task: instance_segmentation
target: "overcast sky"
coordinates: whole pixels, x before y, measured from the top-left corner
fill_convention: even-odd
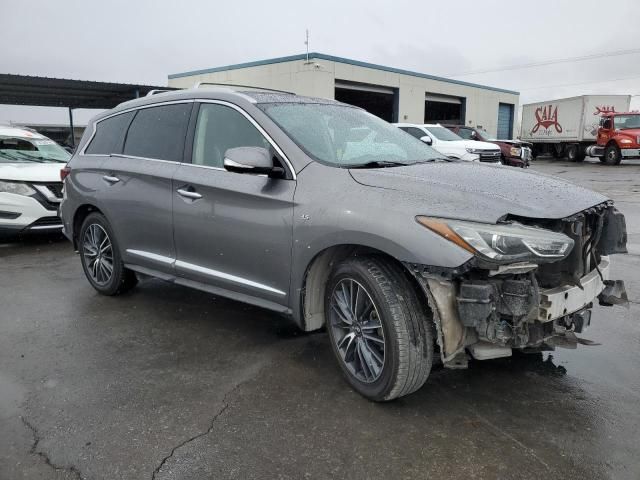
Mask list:
[[[589,60],[461,76],[455,74],[640,48],[640,6],[637,0],[618,0],[614,3],[591,0],[501,1],[493,0],[414,1],[280,0],[261,1],[123,0],[19,0],[0,0],[4,19],[0,33],[0,72],[91,80],[166,85],[168,74],[197,69],[302,53],[305,28],[310,29],[310,50],[354,59],[521,91],[520,103],[584,94],[640,94],[640,53],[602,57]],[[0,120],[66,122],[66,113],[12,107],[0,106]],[[78,113],[78,122],[86,121],[87,113]],[[640,97],[633,98],[632,105],[640,108]]]

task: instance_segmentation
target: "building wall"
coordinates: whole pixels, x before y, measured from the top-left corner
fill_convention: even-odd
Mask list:
[[[248,85],[292,91],[298,94],[328,98],[334,98],[335,80],[340,80],[399,88],[399,110],[398,118],[400,122],[420,123],[424,122],[425,93],[430,93],[462,97],[466,99],[465,121],[467,125],[484,127],[492,136],[496,134],[499,103],[514,104],[514,112],[518,111],[519,95],[490,89],[459,84],[329,60],[325,59],[311,58],[309,64],[304,60],[285,61],[278,63],[265,64],[169,78],[169,86],[185,88],[191,87],[197,82],[207,82]]]

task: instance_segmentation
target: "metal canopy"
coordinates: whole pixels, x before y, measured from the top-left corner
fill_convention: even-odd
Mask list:
[[[63,107],[71,109],[81,108],[94,109],[110,109],[125,101],[144,96],[150,91],[159,89],[168,90],[175,90],[174,88],[142,85],[100,82],[54,78],[8,74],[0,74],[0,104],[34,106]]]

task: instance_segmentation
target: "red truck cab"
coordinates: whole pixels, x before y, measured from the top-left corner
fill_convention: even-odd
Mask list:
[[[616,165],[620,163],[623,158],[640,158],[640,112],[633,112],[631,113],[608,113],[602,116],[600,122],[597,135],[597,155],[603,163],[611,165]]]

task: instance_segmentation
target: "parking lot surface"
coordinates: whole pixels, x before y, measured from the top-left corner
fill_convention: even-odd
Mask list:
[[[640,162],[626,162],[613,168],[589,161],[583,164],[541,160],[531,168],[572,181],[612,196],[627,218],[630,255],[612,257],[615,277],[625,280],[631,308],[594,306],[591,328],[581,335],[601,345],[473,363],[468,370],[435,369],[422,390],[389,404],[373,404],[354,393],[342,379],[325,334],[303,334],[284,319],[270,312],[154,280],[143,281],[132,293],[116,298],[101,297],[90,287],[68,242],[60,239],[40,239],[0,246],[0,479],[104,479],[303,478],[549,478],[640,479],[640,177]]]

